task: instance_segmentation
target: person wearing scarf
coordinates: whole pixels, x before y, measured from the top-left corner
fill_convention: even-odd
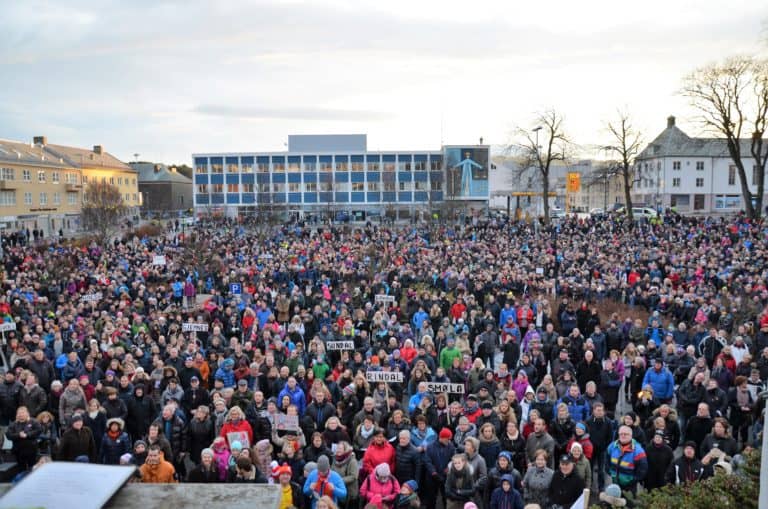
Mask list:
[[[340,475],[347,489],[347,498],[345,502],[346,506],[350,508],[357,507],[357,501],[359,493],[358,479],[359,471],[358,462],[351,445],[347,441],[342,441],[336,444],[336,451],[333,459],[332,470]]]

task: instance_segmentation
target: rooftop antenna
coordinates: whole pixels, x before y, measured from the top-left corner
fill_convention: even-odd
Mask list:
[[[134,153],[133,155],[135,159],[135,162],[138,162],[138,159],[140,155],[139,153]]]

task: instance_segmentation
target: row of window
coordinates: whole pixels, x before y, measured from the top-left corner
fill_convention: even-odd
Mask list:
[[[126,185],[136,185],[136,178],[130,179],[127,177],[109,177],[109,179],[105,176],[101,176],[101,182],[104,183],[109,182],[110,185],[115,185],[119,186]],[[88,184],[89,181],[88,176],[84,175],[83,178],[83,184]],[[98,177],[94,177],[94,182],[98,181]]]
[[[337,183],[323,182],[317,183],[309,182],[304,184],[296,183],[287,183],[233,184],[198,184],[196,190],[198,194],[221,193],[226,189],[226,193],[235,193],[272,192],[276,193],[293,192],[327,192],[334,191],[338,192],[383,191],[428,191],[429,187],[427,182],[399,182],[399,186],[394,182],[368,182],[367,184],[359,182],[351,183]],[[441,190],[441,185],[432,186],[432,190]]]
[[[16,180],[16,169],[3,167],[4,168],[0,168],[0,180],[5,181],[12,181]],[[64,181],[68,184],[77,184],[78,173],[66,172],[64,175]],[[45,170],[36,170],[36,181],[39,183],[46,183],[48,178],[48,172]],[[24,182],[32,182],[33,170],[24,169],[21,173],[21,180]],[[61,172],[57,171],[50,171],[50,181],[53,183],[61,183]]]
[[[16,195],[16,191],[10,190],[4,190],[0,192],[0,207],[11,207],[17,205]],[[77,205],[79,194],[75,192],[66,193],[68,205],[73,206]],[[48,193],[44,192],[40,192],[38,196],[38,205],[44,206],[49,204]],[[34,196],[32,192],[24,192],[23,199],[24,205],[30,206],[34,205],[33,198]],[[62,204],[61,193],[55,191],[52,195],[52,204],[57,206]],[[132,194],[126,193],[124,197],[125,202],[131,202],[138,203],[138,193]]]
[[[382,171],[428,171],[426,170],[438,171],[442,170],[442,160],[420,161],[412,161],[356,162],[332,162],[328,161],[312,162],[274,162],[274,157],[272,162],[255,162],[255,168],[258,173],[279,172],[309,172],[320,171],[329,172],[334,170],[338,172],[355,171],[368,171],[373,172]],[[227,173],[254,173],[254,164],[243,162],[239,164],[235,162],[225,164],[211,160],[210,166],[205,158],[196,160],[195,169],[196,174],[205,174],[209,173],[218,174],[224,173],[225,168]]]
[[[122,177],[123,176],[111,177],[102,176],[100,181],[120,186],[125,185],[136,185],[136,178]],[[14,181],[16,178],[16,172],[14,168],[4,167],[0,169],[0,180],[5,181]],[[78,173],[72,172],[64,172],[64,183],[74,185],[78,184]],[[49,173],[45,170],[36,170],[36,182],[45,184],[48,180]],[[21,178],[22,182],[32,182],[33,170],[24,169],[21,173]],[[61,183],[61,172],[57,171],[50,171],[50,182],[56,184]],[[83,184],[88,184],[88,176],[82,175]]]

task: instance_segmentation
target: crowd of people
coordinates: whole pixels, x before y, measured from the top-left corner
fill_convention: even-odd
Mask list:
[[[4,379],[0,386],[0,424],[4,445],[24,472],[48,460],[136,466],[136,482],[271,483],[281,486],[281,509],[429,508],[476,509],[569,508],[585,489],[600,490],[613,483],[627,493],[696,481],[718,474],[733,475],[745,450],[754,446],[762,429],[762,394],[768,375],[768,229],[743,218],[705,219],[674,216],[661,224],[629,226],[615,219],[589,220],[566,219],[556,225],[490,222],[438,226],[420,225],[309,226],[298,223],[267,229],[234,220],[210,219],[185,230],[149,237],[128,236],[107,245],[3,240],[3,273],[0,315],[17,329],[3,332]]]

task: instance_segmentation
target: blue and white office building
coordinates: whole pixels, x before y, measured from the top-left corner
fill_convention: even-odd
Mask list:
[[[451,201],[475,210],[487,208],[489,199],[488,176],[490,157],[488,145],[444,146],[441,150],[372,152],[367,150],[367,135],[290,135],[286,152],[218,153],[193,153],[195,210],[199,213],[212,212],[235,216],[239,214],[252,214],[265,210],[282,212],[326,215],[343,211],[358,219],[385,213],[403,218],[427,212]]]

